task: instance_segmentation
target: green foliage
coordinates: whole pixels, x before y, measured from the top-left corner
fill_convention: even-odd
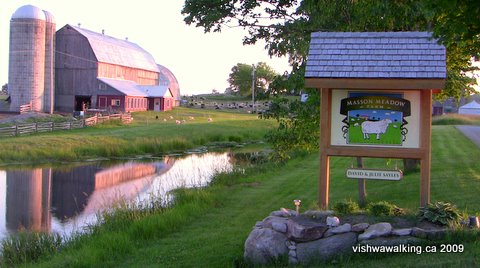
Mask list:
[[[334,211],[335,211],[341,214],[352,214],[359,211],[360,210],[359,205],[355,202],[351,200],[346,200],[339,202],[334,205]]]
[[[232,68],[229,77],[228,81],[230,85],[231,90],[235,93],[239,94],[242,96],[251,96],[252,92],[252,76],[253,66],[247,64],[239,63]],[[277,74],[273,69],[264,62],[259,62],[255,67],[255,98],[260,99],[265,98],[268,91],[269,84],[273,81]]]
[[[472,69],[470,58],[479,56],[480,48],[480,9],[477,0],[438,0],[373,1],[363,0],[358,1],[344,0],[335,1],[334,5],[330,0],[297,0],[293,1],[275,0],[227,0],[221,1],[199,0],[186,0],[182,12],[185,16],[184,22],[204,28],[205,32],[220,31],[225,28],[240,26],[248,30],[248,34],[244,37],[243,44],[254,44],[261,40],[265,42],[269,55],[282,56],[288,56],[292,67],[292,74],[304,68],[309,46],[310,33],[317,31],[432,31],[447,48],[447,68],[448,76],[445,90],[441,95],[457,97],[472,92],[472,85],[476,82],[465,74]]]
[[[318,91],[311,90],[307,101],[303,103],[298,99],[291,101],[285,98],[277,98],[273,100],[269,110],[260,116],[265,119],[276,119],[279,124],[278,128],[269,132],[266,136],[267,141],[271,143],[274,150],[273,159],[282,161],[290,158],[292,153],[296,151],[302,151],[313,152],[318,150],[319,140],[320,108],[320,100]]]
[[[2,240],[1,245],[1,259],[0,266],[4,265],[8,267],[12,266],[12,267],[25,262],[34,262],[44,257],[49,256],[58,251],[58,250],[62,244],[62,237],[57,234],[33,233],[21,233]]]
[[[380,202],[372,203],[368,204],[367,209],[372,215],[377,216],[397,216],[405,214],[404,210],[398,207],[397,206],[386,201],[378,201]]]
[[[453,205],[449,203],[439,201],[424,207],[420,207],[418,212],[418,216],[420,220],[425,220],[430,222],[444,225],[451,224],[458,224],[461,219],[461,215],[459,210]]]

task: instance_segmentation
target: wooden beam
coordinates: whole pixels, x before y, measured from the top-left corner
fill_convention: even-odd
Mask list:
[[[408,148],[390,148],[368,147],[368,148],[361,146],[330,146],[323,150],[327,152],[327,155],[332,156],[343,156],[362,157],[385,158],[398,158],[421,159],[425,154],[424,149]]]
[[[331,121],[331,89],[321,89],[320,126],[320,163],[319,186],[319,199],[318,204],[321,209],[328,209],[329,195],[329,188],[330,170],[329,162],[330,158],[328,155],[327,148],[329,147],[330,143],[331,134],[330,129]]]
[[[426,90],[430,91],[434,89],[443,89],[445,84],[445,79],[386,79],[354,78],[305,78],[305,86],[309,88],[319,88],[342,89],[381,89],[422,90]]]
[[[421,91],[420,124],[420,146],[423,150],[423,154],[420,160],[420,206],[426,206],[430,201],[430,180],[431,158],[431,133],[432,113],[431,109],[432,105],[432,91]]]

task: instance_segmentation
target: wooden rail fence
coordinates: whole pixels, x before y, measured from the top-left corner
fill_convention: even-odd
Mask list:
[[[109,120],[120,119],[123,124],[127,124],[132,123],[133,119],[130,114],[115,114],[107,116],[95,116],[85,119],[75,121],[63,122],[43,122],[33,123],[17,124],[13,126],[4,127],[0,127],[0,137],[7,137],[23,135],[35,133],[55,131],[56,130],[68,130],[81,128],[91,126],[108,121]]]

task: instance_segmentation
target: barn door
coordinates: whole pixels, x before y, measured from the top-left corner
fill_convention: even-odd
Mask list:
[[[107,97],[99,97],[99,108],[106,108],[107,104]]]
[[[155,98],[154,101],[154,111],[161,111],[160,99],[159,98]]]

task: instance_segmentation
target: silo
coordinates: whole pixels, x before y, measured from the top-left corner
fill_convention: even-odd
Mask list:
[[[9,87],[11,95],[11,101],[10,110],[18,112],[21,105],[32,103],[32,110],[40,112],[43,111],[44,92],[45,80],[45,23],[46,19],[45,14],[41,9],[31,5],[25,5],[16,10],[11,19],[10,26],[10,43],[9,66]]]
[[[54,59],[55,51],[55,42],[56,24],[54,16],[50,12],[43,10],[45,14],[46,19],[45,44],[45,76],[44,87],[44,112],[49,113],[53,113],[54,103],[54,83],[55,79],[54,74],[55,63]]]

